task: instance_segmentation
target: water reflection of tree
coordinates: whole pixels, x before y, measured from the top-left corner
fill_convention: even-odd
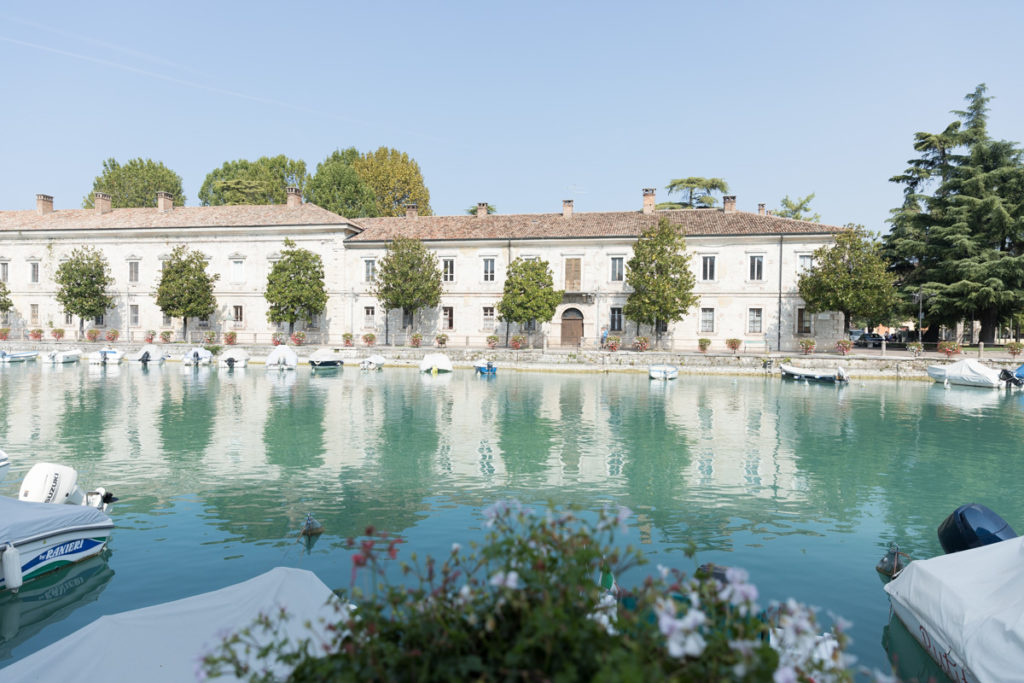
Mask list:
[[[162,450],[168,463],[177,473],[189,479],[200,476],[196,469],[212,440],[215,422],[216,395],[219,389],[215,378],[211,380],[209,368],[195,368],[188,372],[183,372],[180,383],[169,381],[162,386],[161,407],[157,418]]]
[[[264,426],[264,443],[268,462],[289,470],[318,468],[323,465],[325,400],[326,388],[319,384],[313,385],[308,382],[308,376],[297,380],[292,372],[288,374],[268,377],[271,381],[283,379],[294,380],[279,386],[271,386],[271,404]],[[287,479],[291,474],[286,472],[281,475]]]
[[[88,376],[89,387],[85,387],[80,374],[78,386],[65,393],[63,398],[64,404],[57,432],[57,441],[70,453],[74,453],[76,460],[82,462],[96,462],[102,458],[105,452],[104,431],[113,423],[122,421],[111,419],[122,411],[123,385],[116,377],[106,377],[105,373],[98,376]]]
[[[510,481],[510,485],[544,485],[548,483],[541,474],[546,471],[549,453],[556,436],[556,426],[552,421],[541,416],[543,383],[541,379],[516,374],[504,388],[504,394],[496,418],[499,435],[498,443]]]

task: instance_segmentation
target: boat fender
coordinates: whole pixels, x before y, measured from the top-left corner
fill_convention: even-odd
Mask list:
[[[9,591],[16,592],[22,586],[23,582],[21,567],[20,552],[12,545],[8,542],[3,548],[0,554],[0,564],[2,564],[3,574],[6,587]]]

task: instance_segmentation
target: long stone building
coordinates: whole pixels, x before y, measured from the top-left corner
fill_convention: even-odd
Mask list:
[[[88,244],[101,250],[112,267],[115,305],[102,318],[85,321],[85,328],[118,329],[122,339],[140,340],[146,330],[172,330],[179,340],[183,322],[162,316],[154,297],[163,263],[179,243],[203,252],[210,272],[219,274],[215,289],[219,310],[207,320],[189,320],[190,337],[236,331],[239,343],[266,344],[280,327],[267,321],[264,293],[268,273],[288,238],[323,257],[328,300],[326,312],[304,327],[312,343],[339,344],[347,332],[357,340],[372,331],[380,343],[405,344],[415,330],[428,338],[443,331],[452,346],[483,346],[488,335],[507,332],[495,313],[509,262],[520,257],[547,261],[564,296],[552,321],[510,333],[528,332],[534,344],[569,347],[597,345],[603,326],[629,343],[637,328],[621,315],[628,293],[625,268],[638,236],[663,216],[682,227],[692,258],[699,304],[682,320],[671,324],[661,334],[666,348],[695,350],[698,338],[712,339],[712,350],[725,350],[725,338],[741,338],[748,349],[795,350],[800,337],[815,337],[820,345],[838,339],[842,330],[839,314],[808,315],[796,289],[799,272],[810,266],[814,249],[832,243],[838,227],[774,217],[760,205],[757,213],[737,211],[735,197],[725,196],[723,208],[656,211],[654,189],[644,189],[639,210],[614,212],[576,212],[572,200],[563,201],[561,213],[489,215],[483,202],[474,216],[420,216],[412,205],[404,217],[347,219],[306,202],[291,188],[286,205],[198,207],[174,207],[169,195],[159,192],[154,208],[110,209],[110,197],[97,192],[94,209],[53,210],[53,197],[37,194],[36,211],[0,211],[0,279],[8,285],[14,306],[3,322],[14,338],[24,338],[30,329],[64,328],[73,339],[80,322],[59,309],[53,275],[74,248]],[[421,239],[437,256],[443,270],[443,297],[437,309],[418,313],[411,328],[401,311],[384,312],[371,292],[377,264],[389,242],[399,236]]]

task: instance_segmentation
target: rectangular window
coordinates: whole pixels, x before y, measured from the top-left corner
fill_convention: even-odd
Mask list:
[[[368,307],[364,307],[364,327],[375,328],[375,308],[371,306],[366,306]]]
[[[801,273],[806,272],[812,269],[813,263],[813,256],[808,254],[799,255],[799,272]]]
[[[31,262],[30,265],[30,283],[39,283],[39,262]]]
[[[567,258],[565,261],[565,287],[566,291],[575,292],[581,291],[581,271],[582,267],[580,258]]]
[[[139,261],[130,261],[128,264],[129,271],[128,276],[128,281],[131,283],[137,283],[139,280]]]
[[[233,315],[233,321],[236,323],[242,323],[244,320],[244,310],[242,305],[235,305],[232,307]]]
[[[493,329],[495,322],[495,310],[493,306],[484,306],[482,315],[483,327],[486,329]]]
[[[99,315],[94,318],[94,325],[97,327],[105,327],[105,315]]]
[[[609,330],[613,332],[621,332],[623,329],[623,316],[621,307],[614,307],[610,309],[610,321]]]
[[[523,327],[524,330],[528,332],[535,332],[537,328],[536,320],[527,321]]]
[[[483,280],[486,282],[493,282],[495,279],[495,259],[491,258],[485,258],[483,261]]]
[[[700,332],[705,333],[713,333],[714,331],[715,308],[702,308],[700,316]]]
[[[201,329],[208,329],[210,325],[209,316],[198,317],[198,327]]]
[[[30,324],[35,325],[39,324],[39,304],[30,304]]]
[[[751,255],[749,258],[749,281],[759,281],[763,280],[763,255]]]
[[[64,325],[69,326],[73,325],[73,316],[71,313],[65,312],[64,315]]]
[[[0,281],[7,283],[9,279],[9,270],[7,262],[0,262]]]
[[[761,308],[752,308],[748,310],[748,333],[762,333],[762,328],[763,312]]]
[[[624,280],[624,261],[623,257],[611,257],[611,282],[620,282]]]
[[[244,282],[244,260],[237,259],[231,261],[231,282],[238,283]]]
[[[810,315],[807,313],[805,308],[798,308],[797,313],[797,334],[811,334],[811,324]]]
[[[162,326],[167,327],[171,326],[172,322],[171,316],[164,314],[162,320]]]
[[[715,281],[715,264],[716,256],[702,256],[702,275],[701,279],[704,281]]]
[[[455,282],[455,259],[446,258],[442,260],[443,272],[443,276],[442,278],[443,282]]]
[[[130,325],[135,326],[139,326],[139,305],[133,303],[130,307]]]
[[[376,269],[376,263],[375,259],[364,259],[364,282],[371,283],[375,281]]]
[[[314,329],[319,329],[320,325],[320,314],[314,314],[306,324],[307,329],[313,330]]]
[[[405,311],[403,308],[403,328],[407,328],[412,326],[414,321],[414,315],[412,311]]]
[[[446,330],[452,330],[454,326],[453,324],[454,318],[454,311],[453,307],[442,307],[442,328]]]

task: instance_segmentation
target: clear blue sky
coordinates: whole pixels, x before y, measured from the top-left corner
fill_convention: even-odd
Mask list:
[[[1024,62],[1019,49],[1024,2],[762,2],[674,3],[530,2],[131,2],[8,4],[0,10],[0,121],[3,125],[0,209],[32,209],[36,192],[53,194],[56,208],[78,208],[105,158],[150,157],[180,173],[191,206],[207,173],[227,160],[282,154],[305,160],[311,170],[335,148],[392,146],[407,152],[421,165],[436,213],[459,213],[479,201],[489,201],[502,213],[560,211],[561,199],[574,198],[577,211],[640,209],[642,187],[656,187],[661,202],[670,179],[692,175],[724,177],[743,210],[778,206],[781,197],[817,193],[813,206],[829,224],[856,222],[881,231],[901,191],[887,179],[905,168],[915,130],[940,131],[976,84],[986,82],[993,96],[990,129],[995,137],[1024,141]]]

